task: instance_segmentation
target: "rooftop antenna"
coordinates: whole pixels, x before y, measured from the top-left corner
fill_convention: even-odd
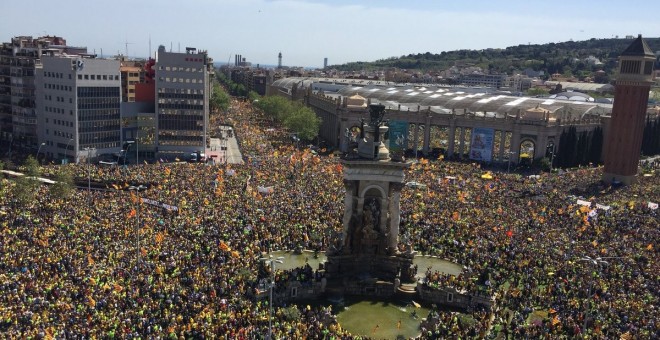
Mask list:
[[[149,58],[151,58],[152,49],[151,46],[151,36],[149,35]]]
[[[128,45],[130,44],[134,44],[130,42],[129,43],[126,39],[125,41],[125,53],[126,53],[125,55],[128,60],[129,55],[128,57]]]
[[[170,54],[172,51],[172,47],[173,43],[171,41],[170,52],[169,50]]]
[[[101,59],[103,59],[103,49],[101,48],[100,50],[101,54],[100,52],[101,56]]]

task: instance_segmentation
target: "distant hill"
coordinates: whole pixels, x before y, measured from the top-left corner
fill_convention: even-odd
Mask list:
[[[395,68],[425,71],[438,71],[445,70],[453,66],[478,66],[491,73],[505,73],[509,74],[514,70],[522,70],[528,68],[538,71],[544,71],[546,75],[557,73],[575,76],[579,78],[588,75],[597,70],[603,70],[609,75],[613,74],[619,54],[627,48],[633,39],[593,39],[583,41],[572,41],[557,43],[521,45],[499,49],[493,48],[481,50],[459,50],[433,54],[429,52],[389,58],[370,62],[353,62],[331,67],[343,71],[371,70],[396,67]],[[649,46],[654,51],[660,51],[660,38],[644,38]],[[598,58],[603,64],[594,66],[582,60],[590,56]]]

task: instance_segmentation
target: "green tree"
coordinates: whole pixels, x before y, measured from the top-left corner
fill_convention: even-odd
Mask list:
[[[286,117],[291,109],[291,102],[287,99],[283,97],[279,96],[269,96],[261,98],[256,104],[257,107],[263,110],[265,114],[275,119],[280,122],[283,122]]]
[[[532,87],[527,91],[527,95],[530,96],[544,96],[549,94],[549,92],[547,89],[539,87]]]
[[[213,92],[210,99],[209,103],[211,110],[211,112],[224,111],[228,109],[230,104],[230,97],[227,93],[219,84],[214,82],[213,88]]]
[[[314,111],[307,107],[306,107],[299,103],[295,103],[293,109],[283,122],[285,127],[290,131],[296,133],[298,137],[304,140],[313,140],[318,134],[321,121],[316,115]]]
[[[54,179],[55,183],[50,187],[49,192],[53,198],[64,200],[70,197],[73,191],[74,185],[74,179],[72,174],[69,169],[64,167],[60,167],[56,173]]]
[[[35,199],[41,183],[35,178],[40,176],[41,170],[37,160],[29,155],[24,164],[20,168],[24,175],[16,177],[14,187],[12,193],[16,203],[20,206],[30,205]]]

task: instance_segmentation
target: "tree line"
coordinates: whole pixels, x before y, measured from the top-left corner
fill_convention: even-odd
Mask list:
[[[602,128],[598,127],[591,131],[584,131],[578,134],[575,126],[571,126],[563,130],[560,138],[560,142],[555,154],[555,167],[568,168],[580,166],[602,164],[601,156],[604,143]],[[642,139],[641,153],[646,156],[650,156],[660,154],[660,118],[647,119]]]
[[[514,70],[530,68],[536,71],[544,71],[544,79],[556,73],[581,79],[588,76],[594,76],[596,82],[608,83],[616,70],[618,57],[630,44],[632,40],[619,38],[605,39],[592,39],[583,41],[573,41],[543,44],[524,44],[503,48],[491,48],[480,50],[468,50],[446,51],[439,53],[426,52],[382,59],[371,62],[354,62],[331,67],[343,71],[350,71],[371,70],[395,67],[397,68],[432,72],[445,70],[459,63],[468,66],[478,66],[492,74],[511,74]],[[644,38],[652,51],[660,50],[660,38]],[[593,56],[599,59],[603,63],[598,65],[589,64],[582,59]],[[605,75],[594,74],[599,70],[603,70]]]

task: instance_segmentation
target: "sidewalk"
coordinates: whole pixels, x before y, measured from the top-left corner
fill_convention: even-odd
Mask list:
[[[242,156],[237,141],[233,132],[229,133],[230,127],[226,126],[222,126],[222,138],[210,138],[210,148],[207,149],[206,156],[215,159],[216,164],[242,164],[243,162]]]

